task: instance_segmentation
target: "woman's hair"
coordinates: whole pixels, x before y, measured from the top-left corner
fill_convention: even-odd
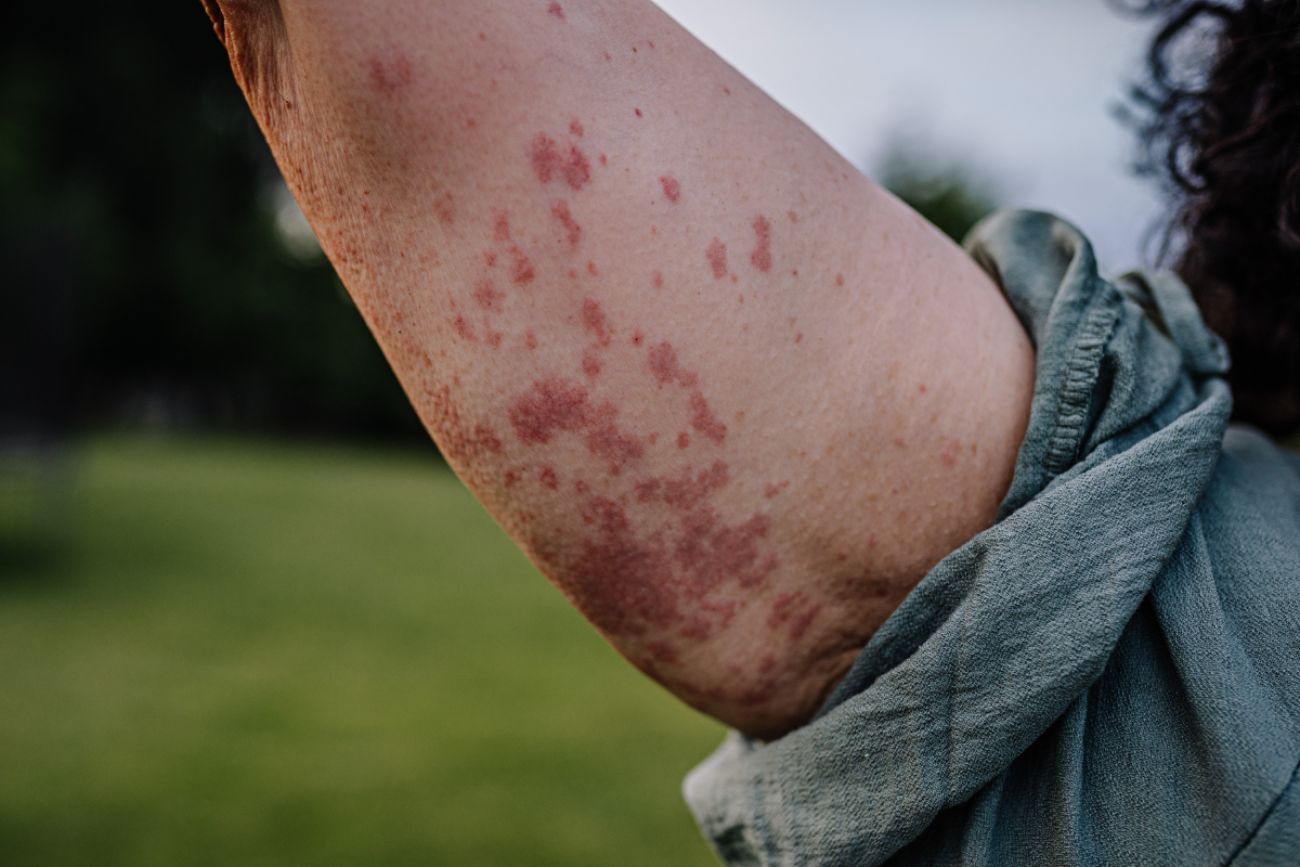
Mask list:
[[[1162,177],[1177,204],[1166,236],[1165,251],[1178,239],[1175,268],[1192,290],[1209,325],[1227,341],[1233,358],[1232,382],[1236,403],[1235,417],[1281,435],[1300,427],[1300,0],[1236,0],[1232,2],[1190,2],[1186,0],[1112,0],[1126,11],[1162,18],[1147,55],[1145,80],[1133,87],[1125,114],[1143,139],[1142,173]]]

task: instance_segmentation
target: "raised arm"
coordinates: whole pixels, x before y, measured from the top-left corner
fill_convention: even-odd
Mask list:
[[[1032,380],[1032,348],[998,291],[956,247],[844,161],[804,126],[645,0],[205,0],[235,71],[292,189],[433,437],[459,475],[539,567],[628,659],[689,703],[754,735],[775,736],[806,719],[887,614],[935,561],[991,522],[1022,436]]]

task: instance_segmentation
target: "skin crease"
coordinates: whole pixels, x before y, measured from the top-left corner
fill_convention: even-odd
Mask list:
[[[632,663],[699,710],[756,737],[775,738],[806,721],[883,620],[937,561],[993,522],[1024,433],[1033,382],[1033,348],[1000,292],[957,247],[840,158],[826,144],[648,2],[369,0],[204,0],[240,83],[289,183],[425,424],[459,475],[537,565]]]

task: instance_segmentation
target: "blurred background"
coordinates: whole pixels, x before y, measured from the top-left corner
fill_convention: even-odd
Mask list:
[[[723,734],[623,664],[536,574],[443,466],[280,180],[197,0],[147,4],[15,5],[0,30],[0,302],[0,861],[6,865],[349,864],[703,865],[715,863],[679,799],[679,779]],[[1129,170],[1134,144],[1112,116],[1140,54],[1145,30],[1098,0],[926,0],[912,3],[664,0],[662,6],[862,166],[956,238],[998,204],[1044,206],[1073,219],[1093,236],[1110,271],[1137,264],[1160,202]]]

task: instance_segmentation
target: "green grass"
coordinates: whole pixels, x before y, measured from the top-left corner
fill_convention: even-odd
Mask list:
[[[716,865],[679,798],[680,777],[720,739],[719,727],[686,709],[619,659],[540,577],[444,467],[425,454],[207,440],[176,442],[137,438],[100,440],[76,453],[58,559],[0,559],[0,861],[7,865],[167,865],[616,865]]]

